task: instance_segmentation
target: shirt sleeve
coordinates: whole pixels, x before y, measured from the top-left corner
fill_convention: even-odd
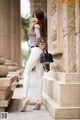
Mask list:
[[[39,28],[37,27],[35,27],[36,40],[36,45],[38,45],[41,39],[41,33]]]

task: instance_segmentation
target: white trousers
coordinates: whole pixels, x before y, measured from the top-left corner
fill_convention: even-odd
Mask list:
[[[40,62],[40,55],[43,51],[38,47],[33,47],[32,49],[31,47],[31,52],[28,60],[25,68],[23,76],[24,76],[23,89],[23,97],[28,98],[28,91],[30,83],[30,74],[33,68],[36,67],[37,84],[39,85],[37,85],[38,89],[38,93],[37,93],[39,97],[37,98],[40,99],[41,99],[42,95],[42,82],[43,84],[42,77],[44,72],[42,64]]]

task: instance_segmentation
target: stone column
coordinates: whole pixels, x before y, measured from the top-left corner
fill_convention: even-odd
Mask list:
[[[15,44],[16,50],[16,62],[20,64],[21,66],[21,60],[22,62],[21,55],[21,23],[20,10],[20,0],[15,0],[15,5],[16,17],[15,16],[16,21],[15,25],[16,31],[16,46]]]
[[[30,31],[33,25],[32,20],[32,13],[37,9],[42,9],[44,12],[46,17],[47,11],[47,0],[30,0],[30,18],[31,16],[30,21]]]
[[[0,112],[1,112],[5,111],[8,106],[13,94],[13,92],[17,84],[17,82],[18,76],[16,75],[9,75],[8,72],[9,74],[9,70],[8,66],[5,65],[5,60],[6,62],[5,58],[4,58],[0,56]]]
[[[10,7],[11,3],[10,5],[11,1],[12,0],[0,0],[0,55],[6,58],[10,59],[11,55],[11,23],[10,25],[11,21],[11,5]]]
[[[17,0],[12,0],[11,3],[11,60],[15,61],[16,62],[21,65],[21,25],[20,10],[20,0],[15,1]]]
[[[15,7],[15,0],[11,0],[11,60],[16,61],[16,53],[15,55],[16,51],[16,45],[15,47],[16,43],[16,27],[15,29],[16,25],[15,23],[16,23],[15,17],[16,19],[15,12],[16,14]]]
[[[75,7],[75,24],[76,38],[76,66],[77,72],[79,72],[80,74],[80,16],[79,18],[80,14],[80,4],[76,4]],[[80,2],[79,0],[78,0],[75,1],[78,3]]]
[[[64,36],[64,42],[66,46],[65,46],[64,50],[66,57],[65,55],[66,58],[64,62],[64,68],[66,72],[76,72],[76,42],[75,27],[75,4],[67,4],[64,8],[65,12],[67,12],[67,18],[65,18],[67,19],[63,18],[63,21],[66,21],[66,26],[67,24],[66,30],[66,32],[65,29],[64,30],[65,32],[63,34]],[[67,7],[66,11],[65,8],[65,7]],[[65,14],[64,11],[63,14]],[[68,0],[66,1],[69,2]],[[75,3],[75,0],[74,1]]]
[[[43,81],[43,99],[44,103],[47,108],[51,113],[54,119],[80,119],[80,72],[80,38],[79,40],[80,32],[80,18],[77,16],[80,16],[80,7],[79,0],[65,0],[63,4],[63,0],[59,1],[55,0],[51,0],[51,2],[48,0],[47,0],[48,4],[49,5],[47,10],[48,12],[48,28],[49,26],[48,33],[48,45],[52,47],[49,47],[49,52],[53,54],[54,63],[51,63],[51,67],[49,72],[44,74]],[[63,46],[62,49],[60,48],[58,43],[62,43]],[[59,37],[59,33],[61,33],[60,35]],[[62,5],[62,10],[61,8]],[[61,20],[62,18],[62,22]]]
[[[0,77],[6,77],[9,71],[8,67],[4,64],[6,60],[4,60],[6,59],[0,56]]]

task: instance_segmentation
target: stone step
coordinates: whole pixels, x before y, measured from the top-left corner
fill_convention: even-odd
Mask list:
[[[48,95],[43,92],[42,96],[43,94],[43,100],[44,104],[52,115],[54,119],[79,119],[80,117],[80,107],[62,107],[48,96],[46,96]]]
[[[14,71],[8,73],[9,76],[11,76],[15,75],[15,77],[16,75],[18,82],[20,78],[23,73],[24,69],[22,68],[18,70],[14,72]]]
[[[11,76],[8,75],[5,77],[0,78],[0,87],[7,86],[11,86],[12,83],[16,80],[17,80],[17,77],[15,75]]]
[[[6,111],[6,107],[2,108],[4,107],[0,107],[0,112],[5,112]],[[1,119],[0,118],[0,120],[1,120]]]
[[[0,88],[0,100],[6,100],[9,95],[11,92],[11,87],[9,86],[10,87],[6,87],[6,89],[2,89],[2,91]]]
[[[9,72],[7,76],[15,76],[17,80],[18,82],[19,80],[20,76],[18,72]]]
[[[0,100],[0,107],[1,109],[5,107],[8,107],[9,104],[13,94],[13,92],[11,92],[11,93],[6,100]]]
[[[65,107],[69,107],[67,106],[74,107],[80,107],[80,83],[73,83],[75,82],[71,83],[65,83],[61,81],[57,80],[53,78],[50,77],[52,76],[48,77],[44,76],[43,85],[43,90],[49,97],[53,99],[62,106]]]
[[[8,68],[10,72],[19,70],[21,68],[18,66],[8,66]]]
[[[43,79],[44,78],[48,78],[50,80],[55,80],[59,82],[66,83],[80,83],[80,78],[79,80],[80,76],[80,73],[66,73],[58,72],[48,71],[50,72],[45,72],[44,75]]]
[[[0,78],[0,111],[5,111],[5,110],[8,106],[13,94],[13,92],[17,84],[17,77],[15,75],[9,76],[11,75],[7,75],[7,77],[4,77]]]
[[[20,68],[22,69],[17,70],[17,72],[21,77],[24,71],[24,68]]]
[[[16,81],[14,82],[13,83],[11,89],[13,92],[18,84],[18,82]]]

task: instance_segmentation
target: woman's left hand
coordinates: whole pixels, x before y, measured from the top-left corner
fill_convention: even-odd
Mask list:
[[[45,42],[40,42],[38,46],[43,50],[44,49],[46,45]]]

